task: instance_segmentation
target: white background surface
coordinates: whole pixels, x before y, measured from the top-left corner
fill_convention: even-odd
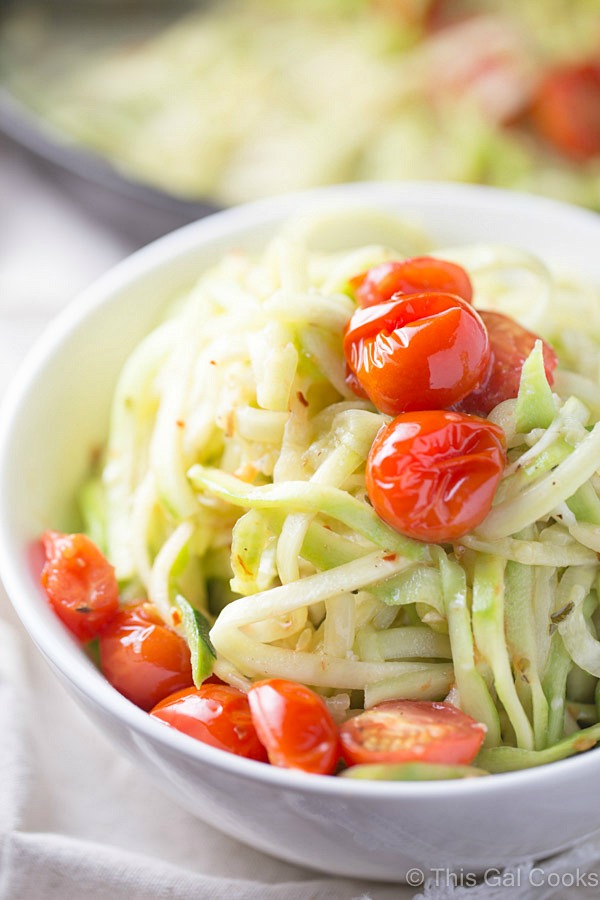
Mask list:
[[[403,900],[414,895],[414,889],[331,880],[272,859],[232,841],[178,808],[126,760],[118,755],[66,695],[23,631],[0,588],[0,900],[44,900],[188,898],[241,898],[247,900],[310,900],[317,897],[338,900]],[[51,177],[0,143],[0,393],[4,390],[16,366],[48,320],[84,286],[137,246],[135,239],[103,224]],[[466,892],[443,883],[430,885],[424,894],[431,899],[445,897],[550,898],[600,896],[600,888],[591,885],[587,868],[600,854],[597,847],[587,847],[546,867],[544,876],[536,876],[533,887],[526,869],[494,885],[480,886]],[[571,887],[572,878],[579,874],[580,888]]]

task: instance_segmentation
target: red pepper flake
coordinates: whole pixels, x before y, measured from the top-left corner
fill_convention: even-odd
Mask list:
[[[90,455],[90,468],[94,469],[99,465],[102,459],[103,451],[101,445],[97,445],[92,448]]]
[[[385,555],[383,558],[384,561],[388,561],[392,562],[396,560],[397,558],[397,554],[393,553],[392,553]]]
[[[225,416],[223,420],[222,427],[224,432],[227,437],[232,437],[235,431],[235,418],[233,410],[230,410]]]
[[[304,407],[308,407],[309,403],[305,396],[301,391],[297,391],[296,395],[298,400]]]
[[[252,483],[256,476],[258,471],[251,463],[246,463],[235,470],[233,473],[236,477],[248,483]]]
[[[186,427],[185,426],[185,422],[183,420],[177,419],[176,422],[177,427],[182,428]]]
[[[575,740],[573,744],[573,749],[578,753],[584,752],[590,749],[596,745],[597,741],[591,738],[584,737],[580,737]]]
[[[236,557],[237,562],[247,576],[251,576],[251,571],[248,569],[239,553]]]
[[[210,365],[215,366],[217,365],[217,361],[215,360],[210,360],[209,363]]]
[[[172,609],[171,612],[172,624],[176,627],[180,625],[182,621],[182,616],[181,612],[177,609]]]

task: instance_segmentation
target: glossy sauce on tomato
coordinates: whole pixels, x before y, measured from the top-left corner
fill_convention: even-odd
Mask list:
[[[41,581],[53,609],[69,630],[81,641],[87,641],[96,637],[107,623],[117,614],[119,607],[119,594],[114,569],[94,543],[84,534],[66,534],[48,530],[41,536],[46,560],[41,575]]]
[[[489,364],[489,344],[486,329],[474,308],[457,296],[441,293],[423,293],[358,310],[348,324],[344,338],[344,352],[347,365],[373,404],[382,412],[393,415],[406,411],[443,408],[456,403],[478,386]]]
[[[463,267],[454,263],[432,257],[423,256],[410,258],[404,260],[384,262],[351,279],[350,284],[358,305],[364,308],[388,301],[397,295],[408,295],[429,292],[449,293],[460,297],[468,303],[472,302],[473,290],[469,276]]]
[[[338,729],[323,699],[313,691],[304,685],[282,679],[270,679],[253,684],[249,691],[249,701],[253,719],[260,739],[266,748],[271,764],[281,767],[295,769],[316,774],[334,774],[340,755],[339,736]]]
[[[99,644],[101,668],[108,681],[122,694],[142,709],[149,710],[168,695],[193,684],[189,648],[184,639],[164,624],[153,605],[146,601],[137,605],[123,608],[100,633]]]
[[[481,523],[489,511],[506,462],[505,439],[501,428],[483,419],[444,410],[431,410],[402,414],[382,428],[376,437],[369,453],[366,470],[366,485],[369,498],[377,514],[394,529],[417,540],[438,543],[452,542]]]
[[[183,690],[167,697],[151,710],[151,715],[173,728],[214,747],[244,757],[264,762],[268,761],[267,752],[259,740],[251,714],[247,695],[237,689],[224,684],[204,683],[200,687]]]
[[[489,414],[494,407],[504,400],[517,398],[523,364],[532,351],[537,340],[541,340],[546,374],[549,384],[553,385],[553,373],[558,363],[558,359],[553,349],[545,341],[526,329],[513,319],[500,313],[482,310],[480,315],[488,333],[490,346],[490,359],[487,371],[478,387],[456,404],[454,408],[459,411],[484,416]]]

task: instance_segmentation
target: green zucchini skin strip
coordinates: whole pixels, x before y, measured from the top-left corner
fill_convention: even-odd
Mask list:
[[[567,678],[572,667],[573,663],[567,652],[559,632],[555,632],[552,637],[546,668],[543,678],[542,685],[549,704],[548,730],[546,738],[548,746],[553,746],[558,742],[563,734],[566,700]]]
[[[498,713],[487,685],[475,665],[473,633],[467,599],[467,586],[465,572],[457,563],[443,558],[441,564],[442,579],[455,677],[463,711],[486,726],[486,734],[484,746],[495,746],[500,742],[501,734]]]
[[[475,761],[476,765],[481,767],[492,773],[496,773],[512,771],[535,767],[567,758],[581,752],[585,752],[595,746],[600,740],[600,723],[578,731],[573,734],[542,750],[529,750],[506,746],[481,750]]]
[[[513,677],[505,639],[504,606],[505,585],[504,578],[505,560],[482,554],[476,559],[474,572],[472,617],[475,641],[480,652],[486,659],[493,673],[495,689],[506,711],[516,735],[518,746],[527,749],[533,749],[534,743],[533,730],[517,694]]]
[[[359,780],[396,781],[428,781],[451,780],[487,776],[488,772],[481,768],[464,765],[447,765],[432,763],[402,763],[404,764],[375,765],[361,765],[353,766],[341,772],[342,777]]]
[[[574,451],[548,474],[538,481],[524,488],[516,499],[503,501],[495,506],[481,525],[476,530],[477,535],[488,540],[500,539],[512,535],[541,518],[547,515],[561,502],[568,500],[596,471],[600,454],[600,421]]]
[[[506,641],[513,660],[513,668],[517,664],[522,680],[522,691],[526,688],[531,702],[534,734],[534,746],[538,751],[546,746],[548,730],[549,709],[547,699],[542,688],[540,672],[544,667],[539,665],[536,640],[535,601],[535,569],[510,562],[506,564],[505,577],[505,625]],[[548,614],[551,607],[548,602]]]
[[[323,601],[333,595],[362,588],[394,576],[411,563],[400,555],[391,555],[383,551],[375,551],[328,572],[315,574],[288,585],[279,585],[266,591],[246,597],[241,597],[226,607],[213,627],[213,634],[225,628],[237,628],[266,619],[275,614],[283,615],[300,607]]]
[[[188,471],[188,477],[194,487],[233,505],[245,508],[268,509],[286,508],[301,512],[319,512],[331,517],[354,529],[377,546],[416,561],[427,561],[430,552],[426,546],[399,534],[388,527],[377,515],[373,509],[341,489],[300,481],[254,487],[233,476],[216,469],[195,465]]]
[[[214,663],[216,659],[216,652],[209,638],[210,624],[204,615],[192,607],[182,595],[176,595],[173,604],[180,613],[182,618],[181,625],[190,650],[193,682],[198,688],[212,672]]]
[[[523,364],[515,412],[516,430],[520,432],[528,432],[535,428],[547,428],[553,421],[556,411],[556,407],[550,386],[546,375],[541,341],[537,340],[530,354]]]

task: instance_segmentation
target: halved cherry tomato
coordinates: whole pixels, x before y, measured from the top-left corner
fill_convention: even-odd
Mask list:
[[[356,311],[349,322],[344,339],[344,352],[347,364],[374,405],[383,412],[392,415],[410,410],[437,409],[451,406],[478,386],[488,367],[489,349],[486,329],[474,308],[460,298],[451,294],[433,292],[413,295]]]
[[[151,711],[152,716],[204,743],[243,757],[264,762],[268,761],[267,751],[260,742],[252,718],[247,695],[241,691],[224,684],[204,683],[198,688],[191,688],[177,692],[167,697],[155,706]]]
[[[189,649],[184,639],[164,624],[153,605],[147,601],[137,605],[123,608],[104,629],[99,638],[100,660],[102,671],[109,682],[122,694],[142,709],[149,710],[168,695],[193,684]]]
[[[545,369],[549,384],[553,384],[553,372],[557,365],[558,359],[554,351],[547,343],[512,319],[499,313],[488,311],[479,311],[488,333],[490,345],[490,361],[488,371],[481,384],[454,407],[458,411],[483,415],[487,415],[497,405],[504,400],[517,397],[523,364],[533,349],[536,341],[542,340]]]
[[[397,700],[384,702],[345,722],[340,729],[343,758],[349,765],[366,764],[392,764],[417,761],[448,764],[467,765],[475,758],[485,737],[485,727],[450,704],[433,702],[408,700]]]
[[[421,541],[440,543],[453,541],[481,523],[489,511],[506,462],[505,440],[502,428],[483,419],[443,410],[432,410],[401,415],[380,430],[373,443],[367,460],[366,481],[368,496],[377,514],[395,530]]]
[[[71,632],[83,642],[95,638],[110,619],[119,611],[119,599],[118,586],[113,568],[93,542],[84,534],[64,534],[49,530],[41,536],[46,559],[41,575],[41,580],[53,609]]]
[[[565,156],[576,161],[584,162],[600,155],[600,60],[587,63],[561,66],[549,72],[542,81],[531,108],[531,118],[539,133]]]
[[[312,690],[300,684],[280,679],[271,679],[255,683],[250,689],[248,696],[253,719],[259,738],[267,749],[270,763],[277,766],[296,769],[317,774],[331,774],[335,771],[340,755],[339,736],[338,729],[323,699]]]
[[[451,262],[424,256],[397,261],[384,262],[351,279],[349,284],[353,288],[358,306],[367,307],[389,301],[395,294],[410,295],[433,291],[457,295],[467,302],[471,303],[473,294],[472,284],[466,271],[460,266]]]

